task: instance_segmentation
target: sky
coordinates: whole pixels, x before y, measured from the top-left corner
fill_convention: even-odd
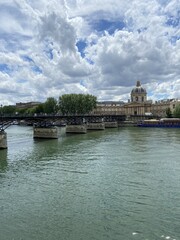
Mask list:
[[[36,101],[43,102],[49,97],[59,98],[62,94],[75,93],[92,94],[97,96],[98,101],[128,101],[132,89],[139,80],[148,93],[148,99],[157,100],[171,98],[180,98],[180,0],[55,0],[0,0],[0,104],[7,105],[22,102]]]

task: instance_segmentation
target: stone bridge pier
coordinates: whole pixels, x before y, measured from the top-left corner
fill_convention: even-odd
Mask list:
[[[58,137],[58,131],[57,127],[46,127],[34,126],[33,131],[33,138],[51,139],[57,139]]]
[[[1,130],[0,133],[0,149],[6,149],[7,147],[7,133],[3,130]]]

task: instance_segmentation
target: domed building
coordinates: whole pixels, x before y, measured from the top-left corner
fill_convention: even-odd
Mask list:
[[[137,80],[136,86],[131,90],[130,95],[130,100],[128,100],[128,103],[120,102],[121,101],[114,102],[116,101],[110,101],[98,102],[97,105],[96,109],[94,109],[93,113],[95,114],[110,115],[126,115],[127,119],[136,120],[144,119],[146,117],[156,116],[159,117],[166,117],[166,111],[169,107],[172,113],[178,103],[179,104],[180,104],[180,100],[176,99],[169,99],[157,101],[153,104],[152,100],[147,100],[147,93],[145,88],[141,86],[141,82]]]
[[[145,113],[149,113],[151,110],[152,101],[147,101],[147,94],[146,89],[142,87],[140,81],[137,81],[136,86],[132,89],[131,94],[131,101],[128,103],[124,105],[125,113],[127,116],[138,115],[145,115]]]
[[[147,94],[146,89],[142,87],[140,81],[137,81],[136,87],[133,88],[131,92],[131,102],[140,102],[140,103],[148,101],[147,100]]]
[[[146,114],[151,112],[151,109],[152,101],[148,101],[147,98],[147,94],[146,89],[142,87],[140,81],[137,81],[136,85],[132,90],[130,94],[131,100],[131,102],[129,99],[128,103],[119,102],[111,101],[107,102],[107,101],[102,102],[98,102],[96,109],[94,109],[94,114],[101,114],[105,115],[112,114],[131,116],[137,117],[138,116],[142,116]]]

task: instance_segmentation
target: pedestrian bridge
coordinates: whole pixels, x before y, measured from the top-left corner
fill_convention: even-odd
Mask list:
[[[23,121],[25,125],[30,125],[34,126],[33,130],[33,134],[34,138],[44,138],[53,139],[58,138],[58,130],[56,126],[61,126],[62,124],[66,126],[66,133],[87,133],[88,130],[103,130],[106,128],[118,127],[119,123],[125,120],[125,115],[67,115],[37,115],[33,116],[25,115],[14,115],[12,116],[1,116],[0,123],[0,149],[3,149],[7,148],[7,135],[5,129],[7,128],[15,122],[19,124]]]
[[[9,115],[1,116],[0,123],[0,125],[15,121],[19,122],[23,120],[24,121],[30,124],[38,123],[40,124],[44,124],[44,125],[49,123],[49,124],[57,121],[70,125],[87,123],[106,122],[111,122],[115,121],[120,122],[125,121],[126,117],[125,115],[94,115],[91,114],[87,115],[32,115]]]

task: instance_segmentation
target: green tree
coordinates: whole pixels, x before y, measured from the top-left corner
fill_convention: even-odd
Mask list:
[[[49,99],[48,97],[46,101],[43,105],[44,109],[44,112],[48,114],[52,114],[56,113],[58,108],[56,107],[58,107],[57,104],[57,100],[55,98],[51,97],[49,97]]]
[[[35,109],[35,112],[33,113],[41,114],[39,113],[44,113],[44,104],[43,103],[39,104]]]
[[[36,108],[38,107],[30,107],[32,108],[28,108],[25,113],[29,115],[34,115],[36,112]]]
[[[176,106],[173,112],[173,116],[177,118],[180,118],[180,104],[176,105]]]
[[[16,107],[11,105],[7,105],[9,106],[4,106],[2,109],[3,114],[14,114],[16,111]]]
[[[68,114],[72,115],[79,114],[87,114],[91,112],[96,106],[96,103],[97,99],[95,96],[88,94],[65,94],[59,97],[59,110],[60,110],[62,114]]]
[[[168,107],[166,110],[166,116],[167,118],[171,118],[172,116],[172,112],[170,108]]]
[[[19,108],[16,108],[16,112],[19,114],[22,114],[23,115],[27,113],[28,109],[29,108],[21,108],[23,109]]]

